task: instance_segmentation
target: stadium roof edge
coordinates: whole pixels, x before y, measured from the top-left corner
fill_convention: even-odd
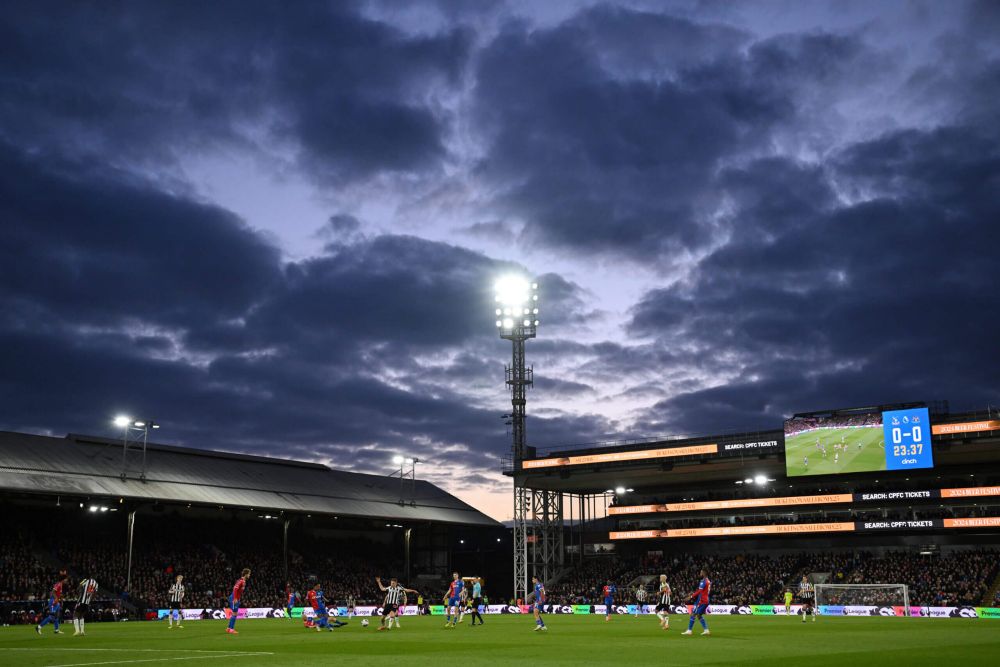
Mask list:
[[[125,498],[142,502],[185,503],[301,513],[307,513],[496,527],[501,524],[425,479],[402,485],[399,478],[333,469],[320,464],[165,445],[148,446],[146,478],[142,481],[133,466],[123,475],[121,440],[83,436],[56,436],[0,431],[0,492],[87,497]]]
[[[204,449],[149,442],[146,449],[153,450],[168,451],[193,454],[201,456],[235,460],[255,461],[279,465],[284,465],[317,469],[332,470],[328,466],[318,463],[247,454],[210,449]],[[112,446],[122,446],[122,438],[111,438],[70,433],[65,436],[68,440],[81,443],[91,443]],[[0,433],[11,433],[6,431],[0,431]]]

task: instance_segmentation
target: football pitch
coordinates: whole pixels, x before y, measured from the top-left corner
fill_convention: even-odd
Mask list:
[[[786,468],[789,476],[818,475],[872,471],[878,471],[886,469],[882,426],[856,428],[822,428],[786,437],[785,444]],[[816,447],[817,439],[826,451],[825,457],[821,448]],[[834,445],[841,445],[842,441],[846,449],[834,449]],[[809,465],[804,464],[807,456]]]
[[[485,626],[470,627],[467,621],[453,629],[445,629],[442,617],[406,617],[402,629],[377,633],[375,624],[363,629],[357,619],[331,633],[307,630],[295,619],[257,619],[238,622],[239,636],[225,635],[225,621],[190,621],[181,629],[168,630],[164,622],[88,623],[86,637],[72,637],[72,624],[66,624],[67,634],[37,636],[31,626],[0,627],[0,664],[22,667],[76,667],[122,665],[200,665],[246,667],[285,665],[338,666],[350,665],[438,667],[444,662],[466,666],[530,664],[537,665],[743,665],[805,664],[815,666],[876,665],[995,665],[1000,652],[1000,621],[976,619],[862,618],[840,617],[802,623],[797,617],[716,616],[707,618],[713,635],[704,637],[696,623],[693,636],[681,636],[688,618],[673,615],[669,632],[661,630],[653,616],[616,616],[607,624],[601,616],[547,615],[548,632],[534,632],[531,616],[488,616]]]

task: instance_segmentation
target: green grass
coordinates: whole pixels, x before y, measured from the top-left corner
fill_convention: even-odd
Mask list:
[[[331,633],[305,630],[299,622],[286,619],[240,620],[238,637],[224,634],[225,621],[189,621],[182,630],[170,630],[161,622],[87,624],[87,637],[72,637],[72,624],[66,624],[67,634],[37,636],[31,626],[0,628],[0,665],[39,667],[102,665],[209,665],[213,667],[281,665],[383,665],[395,667],[440,667],[443,660],[466,666],[527,664],[580,666],[601,663],[632,665],[671,664],[694,665],[749,665],[800,664],[843,667],[866,665],[996,665],[1000,650],[1000,621],[973,619],[825,618],[803,624],[796,617],[709,616],[712,636],[701,637],[696,623],[694,637],[681,636],[687,617],[673,616],[670,632],[661,631],[654,617],[615,616],[609,624],[601,616],[547,616],[548,632],[534,632],[530,616],[487,616],[486,626],[471,628],[467,621],[454,629],[444,629],[442,617],[405,617],[402,629],[376,633],[375,625],[363,629],[357,620]]]
[[[786,469],[790,476],[817,475],[886,470],[884,446],[879,444],[883,439],[884,432],[881,426],[876,427],[819,429],[794,435],[785,439]],[[847,446],[847,450],[834,450],[833,444],[841,444],[842,440]],[[826,457],[816,446],[817,439],[826,449]],[[804,463],[804,457],[808,457],[808,467]],[[839,460],[835,461],[835,456],[839,452]]]

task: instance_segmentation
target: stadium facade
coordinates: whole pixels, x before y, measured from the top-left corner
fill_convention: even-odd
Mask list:
[[[553,582],[588,559],[616,555],[671,557],[694,554],[786,553],[800,551],[882,552],[901,549],[932,558],[950,550],[1000,546],[1000,415],[995,411],[949,413],[946,404],[911,403],[806,413],[768,430],[733,432],[694,437],[659,437],[528,450],[525,458],[504,460],[503,470],[517,486],[556,494],[564,509],[560,531],[565,548],[558,556]],[[543,539],[529,534],[527,558],[531,571],[542,571],[542,557],[531,548]],[[792,453],[785,445],[795,439],[801,449]],[[543,530],[540,522],[533,523],[535,532]]]
[[[0,431],[0,523],[11,544],[4,544],[6,554],[22,554],[20,590],[0,590],[0,599],[21,600],[25,589],[48,590],[57,569],[68,569],[70,576],[96,575],[104,593],[122,600],[133,615],[157,607],[154,596],[165,591],[175,567],[193,580],[204,579],[210,606],[219,607],[220,588],[238,568],[252,565],[267,576],[267,591],[259,578],[256,595],[278,609],[286,580],[300,591],[313,579],[324,580],[352,569],[345,563],[357,563],[354,570],[420,582],[430,590],[454,568],[507,582],[509,577],[509,539],[502,525],[437,486],[423,480],[334,470],[321,464],[149,443],[140,465],[137,451],[126,452],[122,440],[78,435],[55,437]],[[359,597],[376,588],[373,580],[357,583]],[[33,582],[33,567],[42,571]]]

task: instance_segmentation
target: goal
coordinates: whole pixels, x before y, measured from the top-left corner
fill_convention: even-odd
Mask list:
[[[816,584],[814,587],[816,607],[829,606],[889,608],[902,607],[904,615],[910,616],[910,607],[908,586],[904,584]]]

